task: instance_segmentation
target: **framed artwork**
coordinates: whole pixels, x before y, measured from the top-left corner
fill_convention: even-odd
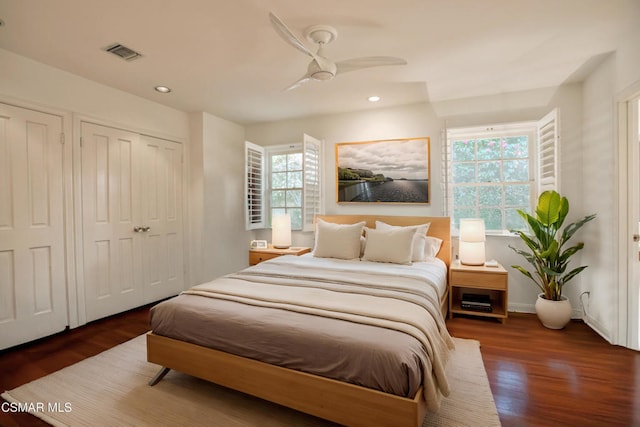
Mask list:
[[[430,139],[426,137],[416,138],[340,143],[336,144],[336,191],[338,203],[419,203],[426,204],[430,203]]]
[[[268,248],[268,244],[266,240],[251,240],[250,244],[250,248],[253,249],[264,249]]]

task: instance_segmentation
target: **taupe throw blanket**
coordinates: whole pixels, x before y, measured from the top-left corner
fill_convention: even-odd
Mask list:
[[[273,260],[192,288],[184,293],[233,301],[257,306],[274,308],[338,319],[396,330],[411,335],[423,345],[429,360],[422,360],[424,395],[430,410],[435,411],[439,408],[441,397],[449,395],[449,387],[445,372],[445,367],[453,342],[446,329],[439,307],[439,299],[434,287],[428,279],[415,274],[405,273],[392,269],[366,269],[364,263],[352,268],[346,263],[344,269],[326,269],[296,257],[280,257],[284,259]]]

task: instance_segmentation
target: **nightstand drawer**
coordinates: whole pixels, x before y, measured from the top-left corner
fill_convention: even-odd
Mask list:
[[[461,271],[456,271],[451,273],[451,284],[455,286],[462,286],[472,288],[507,290],[508,285],[508,278],[507,274],[502,274],[496,271],[496,273],[484,273]]]
[[[274,253],[256,252],[250,252],[249,257],[249,261],[250,265],[255,265],[261,262],[274,258],[281,256],[281,254]]]

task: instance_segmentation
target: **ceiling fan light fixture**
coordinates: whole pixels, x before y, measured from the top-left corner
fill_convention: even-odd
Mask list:
[[[169,87],[160,85],[156,86],[153,89],[160,93],[169,93],[172,91]]]
[[[331,80],[334,76],[334,74],[329,71],[320,70],[315,72],[310,76],[315,80],[320,81],[322,81]]]

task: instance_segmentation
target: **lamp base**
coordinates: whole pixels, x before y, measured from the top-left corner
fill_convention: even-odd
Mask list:
[[[484,262],[466,262],[460,261],[460,264],[464,265],[473,266],[483,266],[484,264]]]
[[[287,249],[291,247],[290,245],[285,246],[277,245],[273,245],[272,244],[273,248],[278,249]]]

